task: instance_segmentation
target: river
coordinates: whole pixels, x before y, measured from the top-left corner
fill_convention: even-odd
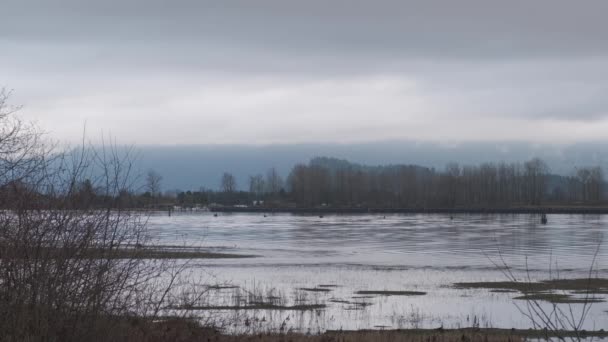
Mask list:
[[[258,329],[289,329],[306,332],[343,329],[460,327],[467,326],[510,328],[527,328],[533,325],[519,310],[525,310],[525,301],[512,299],[519,294],[489,289],[469,289],[455,288],[453,283],[508,280],[501,267],[507,265],[518,278],[535,280],[587,277],[595,254],[594,277],[608,278],[608,248],[603,241],[608,232],[608,215],[549,215],[547,224],[541,224],[539,215],[474,214],[340,215],[241,214],[179,213],[170,217],[159,213],[149,217],[148,226],[151,237],[160,245],[201,246],[216,252],[256,255],[246,259],[205,259],[193,261],[194,265],[210,283],[230,284],[236,288],[219,288],[208,296],[206,304],[210,307],[224,307],[216,310],[201,310],[201,315],[216,315],[230,317],[248,327],[255,323]],[[601,302],[593,304],[585,324],[586,329],[608,328],[608,304]],[[234,310],[228,307],[240,301],[252,303],[253,299],[277,301],[283,309],[261,308]],[[306,304],[323,306],[308,310],[291,310],[287,308]],[[390,295],[358,291],[413,291]],[[583,304],[559,304],[571,307],[575,314],[583,309]],[[596,294],[593,298],[606,299],[606,294]]]

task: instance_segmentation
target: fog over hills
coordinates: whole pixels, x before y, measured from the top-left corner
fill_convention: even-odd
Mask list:
[[[206,188],[217,189],[223,172],[231,172],[236,176],[239,189],[246,189],[248,176],[259,173],[263,174],[271,167],[275,167],[285,179],[293,166],[298,163],[307,163],[310,159],[320,156],[333,157],[367,165],[412,164],[439,169],[443,169],[448,162],[457,162],[461,164],[477,164],[485,162],[521,162],[538,156],[546,161],[554,174],[569,175],[576,166],[587,166],[598,165],[608,170],[608,143],[584,143],[569,145],[546,145],[517,142],[504,142],[444,144],[408,141],[381,142],[353,144],[302,144],[280,145],[208,145],[186,146],[138,146],[139,156],[137,166],[141,174],[152,168],[163,176],[163,190],[179,189],[184,190]]]

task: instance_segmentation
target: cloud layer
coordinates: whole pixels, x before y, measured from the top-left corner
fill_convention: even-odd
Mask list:
[[[74,140],[80,138],[85,121],[89,130],[109,132],[120,141],[141,144],[251,144],[321,142],[357,142],[400,139],[432,141],[522,141],[565,142],[607,140],[608,121],[608,24],[604,17],[608,3],[598,0],[579,2],[560,0],[516,1],[265,1],[206,1],[114,0],[101,2],[4,0],[0,14],[0,83],[16,90],[13,101],[24,105],[23,115],[37,121],[59,139]]]

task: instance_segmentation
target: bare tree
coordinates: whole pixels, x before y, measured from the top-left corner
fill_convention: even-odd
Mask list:
[[[459,191],[460,166],[456,163],[451,163],[447,164],[445,173],[446,175],[446,185],[448,196],[447,200],[447,204],[451,207],[455,206],[457,202],[457,198]]]
[[[598,300],[594,295],[598,290],[598,279],[593,276],[597,271],[597,259],[602,243],[601,238],[598,242],[585,278],[570,280],[571,284],[577,283],[582,285],[582,290],[576,291],[584,297],[572,301],[580,306],[580,310],[575,310],[572,303],[561,303],[554,301],[547,303],[543,301],[543,296],[538,296],[539,288],[546,294],[560,295],[567,298],[571,295],[566,291],[556,294],[556,289],[552,289],[550,285],[565,280],[560,278],[559,271],[555,262],[555,270],[552,265],[554,260],[549,259],[549,279],[539,283],[532,280],[531,272],[526,258],[524,276],[518,276],[514,273],[511,266],[507,264],[499,248],[498,253],[499,258],[498,262],[488,257],[495,267],[500,270],[513,286],[521,290],[524,294],[521,298],[525,300],[525,305],[514,304],[519,312],[528,319],[534,328],[545,332],[547,341],[551,336],[561,341],[569,341],[578,342],[588,339],[584,326],[594,303]]]
[[[151,196],[154,197],[160,196],[161,192],[161,183],[163,178],[160,174],[153,170],[149,170],[146,176],[146,188],[148,192],[150,192]]]
[[[603,190],[603,182],[604,184],[602,168],[598,167],[582,167],[577,170],[576,174],[576,178],[578,181],[578,185],[579,189],[577,193],[580,197],[580,201],[591,203],[601,202]]]
[[[273,195],[276,195],[282,189],[283,185],[283,181],[281,177],[278,173],[275,167],[268,169],[266,176],[266,182],[267,192]]]
[[[524,164],[525,168],[525,174],[527,185],[528,195],[528,199],[530,204],[537,205],[541,204],[541,200],[546,190],[546,177],[549,169],[545,162],[538,158],[534,158]]]
[[[263,194],[265,190],[265,184],[264,178],[262,175],[258,174],[259,175],[250,176],[249,181],[249,189],[251,193],[255,194],[256,198],[260,198]]]
[[[149,240],[144,217],[122,205],[121,196],[130,192],[137,179],[132,170],[132,149],[120,149],[114,145],[90,146],[85,144],[73,150],[56,150],[42,139],[42,132],[35,127],[21,122],[6,105],[6,92],[0,92],[0,203],[0,302],[0,330],[5,341],[68,341],[123,340],[127,339],[121,330],[125,318],[154,319],[166,313],[172,302],[179,300],[173,290],[183,285],[186,263],[149,258]],[[78,197],[85,193],[91,195],[92,188],[99,199],[99,207]],[[188,299],[194,299],[203,292],[189,292]]]
[[[551,192],[547,191],[549,169],[545,162],[538,158],[522,163],[488,163],[460,166],[455,163],[449,163],[444,171],[412,165],[362,166],[331,158],[315,158],[307,164],[299,164],[294,166],[288,178],[288,189],[296,204],[305,206],[318,205],[325,203],[336,205],[359,205],[392,207],[396,206],[407,207],[453,207],[458,206],[477,207],[523,205],[540,205],[546,200],[576,201],[578,192],[584,192],[591,202],[601,202],[603,193],[603,176],[600,168],[585,169],[585,177],[570,178],[571,185],[565,177],[562,186],[570,191],[555,189]],[[271,190],[272,168],[267,179],[267,187]]]
[[[227,193],[231,193],[236,191],[236,181],[235,177],[231,173],[225,172],[223,173],[221,180],[220,187],[223,192]]]

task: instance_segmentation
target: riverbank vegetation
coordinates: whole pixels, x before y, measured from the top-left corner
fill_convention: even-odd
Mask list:
[[[93,147],[84,142],[78,148],[61,149],[47,139],[39,128],[18,118],[14,113],[16,109],[7,105],[8,92],[0,91],[0,205],[4,210],[0,210],[0,339],[4,341],[101,341],[116,340],[110,337],[134,320],[153,321],[165,316],[169,305],[185,305],[204,296],[210,290],[189,272],[188,259],[207,257],[223,257],[198,250],[170,250],[153,247],[146,225],[146,217],[121,205],[121,194],[131,192],[136,178],[133,172],[131,152],[111,144]],[[95,201],[83,196],[82,185],[96,189]]]

